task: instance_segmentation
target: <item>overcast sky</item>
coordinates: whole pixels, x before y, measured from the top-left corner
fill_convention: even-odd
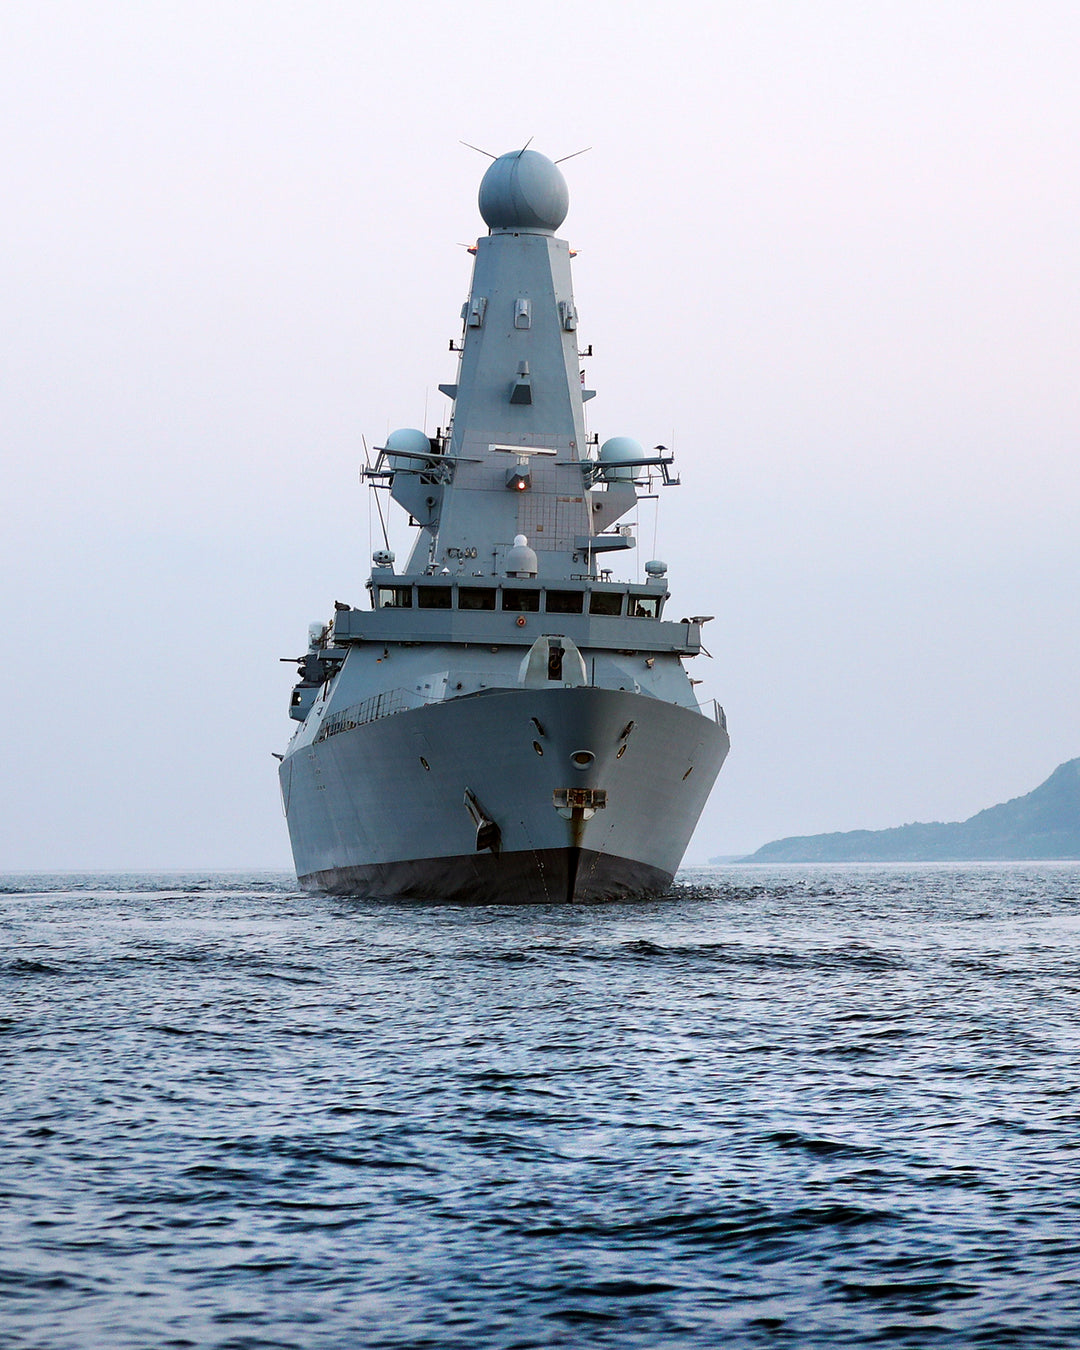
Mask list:
[[[727,707],[733,747],[687,860],[749,850],[779,835],[958,818],[1031,788],[1080,748],[1080,6],[1073,0],[673,4],[329,3],[6,0],[0,8],[0,231],[3,624],[8,712],[0,784],[0,868],[289,866],[272,752],[285,749],[291,657],[337,599],[364,602],[370,519],[357,479],[362,437],[444,418],[461,302],[467,293],[483,160],[458,140],[499,153],[526,141],[553,158],[594,147],[566,165],[581,343],[593,343],[591,429],[675,446],[684,485],[662,496],[655,553],[668,561],[675,611],[716,614],[692,673]],[[654,554],[651,506],[642,510],[640,562]]]

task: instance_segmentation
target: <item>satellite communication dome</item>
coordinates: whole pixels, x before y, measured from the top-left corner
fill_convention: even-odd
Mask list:
[[[412,457],[418,455],[427,456],[431,454],[431,443],[425,432],[414,428],[404,428],[392,432],[387,438],[385,449],[390,452],[388,456],[390,467],[395,471],[418,471],[425,467],[425,460]],[[411,453],[394,455],[392,451],[409,452]]]
[[[484,222],[493,230],[535,230],[553,233],[566,218],[569,205],[569,194],[565,179],[556,164],[538,152],[525,149],[502,155],[490,165],[480,184],[478,203]]]
[[[639,466],[625,465],[626,461],[639,460],[646,457],[644,447],[632,437],[618,436],[607,439],[600,449],[599,460],[604,467],[603,476],[606,481],[633,481],[645,471]],[[615,467],[622,465],[626,467]]]
[[[505,562],[505,570],[507,575],[513,577],[535,577],[538,570],[538,561],[535,551],[528,546],[527,536],[519,534],[514,537],[513,547],[507,551]]]

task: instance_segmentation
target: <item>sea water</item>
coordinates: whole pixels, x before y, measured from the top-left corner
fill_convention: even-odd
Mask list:
[[[0,1345],[6,1350],[322,1347],[600,1347],[1077,1346],[1080,1334],[1080,864],[705,868],[684,872],[665,899],[628,905],[469,908],[375,903],[301,894],[286,875],[5,876],[0,1018],[4,1108],[0,1173]]]

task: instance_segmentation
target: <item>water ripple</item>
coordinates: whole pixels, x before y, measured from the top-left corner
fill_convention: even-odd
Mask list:
[[[1014,1347],[1065,1350],[1080,1336],[1076,993],[1080,992],[1080,865],[727,868],[686,873],[663,901],[590,907],[390,906],[304,895],[282,875],[0,877],[6,944],[0,963],[0,1046],[6,1091],[0,1167],[0,1344],[7,1350],[128,1350],[186,1346],[212,1350],[599,1347]]]

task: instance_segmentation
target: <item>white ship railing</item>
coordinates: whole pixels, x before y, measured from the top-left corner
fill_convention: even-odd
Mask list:
[[[398,688],[383,691],[357,704],[326,717],[314,739],[316,743],[342,732],[354,729],[371,721],[422,706],[430,701],[414,690]]]
[[[699,710],[704,716],[711,717],[723,730],[727,731],[727,724],[725,711],[715,698],[699,704]]]
[[[383,691],[326,717],[314,739],[315,744],[342,732],[351,730],[376,720],[489,688],[517,688],[516,673],[500,672],[469,672],[461,682],[462,688],[456,688],[457,681],[447,685],[445,695],[427,695],[418,690],[401,687]]]
[[[443,698],[426,696],[417,690],[401,687],[381,692],[325,718],[314,739],[318,743],[342,732],[352,730],[375,720],[435,703],[444,702]],[[445,698],[450,699],[489,688],[517,688],[518,684],[513,675],[506,672],[468,672],[459,690],[456,686],[458,682],[448,683]],[[725,709],[713,698],[697,705],[702,715],[710,717],[726,731],[727,727]],[[609,687],[606,682],[596,687]]]

